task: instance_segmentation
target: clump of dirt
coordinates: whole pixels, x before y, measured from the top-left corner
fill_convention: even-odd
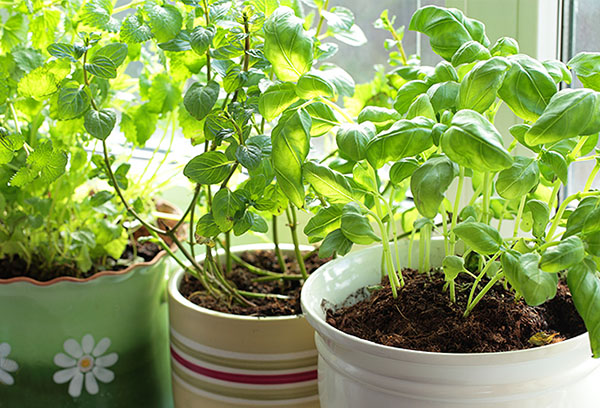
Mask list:
[[[179,291],[189,300],[196,304],[209,309],[230,314],[258,316],[280,316],[300,314],[301,310],[300,302],[301,280],[278,280],[263,282],[256,282],[257,275],[240,265],[234,263],[231,273],[227,275],[227,279],[235,285],[238,289],[259,294],[274,294],[288,296],[290,299],[271,298],[252,298],[251,300],[256,306],[245,306],[234,302],[226,303],[209,295],[199,281],[192,276],[186,274],[180,285]],[[262,269],[278,273],[283,273],[274,251],[268,250],[243,252],[240,257],[243,261]],[[316,251],[310,253],[305,260],[306,269],[309,274],[331,259],[320,259]],[[294,256],[284,255],[284,261],[287,266],[287,274],[294,275],[300,274],[300,268]]]
[[[481,301],[467,318],[463,317],[470,289],[469,280],[459,277],[456,282],[456,303],[451,302],[448,293],[443,291],[445,280],[441,273],[433,274],[431,279],[426,275],[413,270],[404,270],[403,275],[407,284],[398,290],[398,298],[394,299],[387,277],[382,283],[383,287],[357,303],[327,312],[327,323],[349,334],[384,345],[422,351],[456,353],[500,352],[525,349],[543,345],[529,340],[535,335],[556,342],[574,337],[586,331],[583,321],[577,313],[566,285],[561,281],[555,298],[538,307],[530,307],[522,300],[515,300],[514,294],[508,291],[500,284],[496,284]],[[485,281],[478,288],[483,288]]]

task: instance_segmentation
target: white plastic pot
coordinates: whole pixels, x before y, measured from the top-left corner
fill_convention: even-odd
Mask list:
[[[302,315],[267,317],[241,316],[222,313],[201,307],[184,298],[178,289],[183,275],[183,269],[173,275],[168,286],[173,389],[176,408],[282,407],[289,408],[318,408],[317,383],[317,354],[314,343],[314,331]],[[273,249],[273,245],[264,244],[232,247],[232,251],[239,254],[245,251]],[[292,253],[293,245],[279,245],[285,253]],[[301,250],[309,250],[313,247],[302,247]]]
[[[316,341],[319,357],[318,368],[320,401],[323,408],[405,407],[418,408],[595,408],[600,407],[600,361],[592,359],[587,334],[559,343],[532,349],[511,352],[460,354],[424,352],[384,346],[346,334],[326,323],[323,302],[338,305],[360,288],[380,282],[381,245],[352,253],[345,257],[328,263],[312,274],[304,286],[301,298],[303,310],[309,322],[317,330]],[[443,258],[443,241],[433,240],[432,245],[432,266],[440,265]],[[402,242],[403,266],[407,263],[408,243]],[[413,250],[413,263],[418,261],[418,243]]]

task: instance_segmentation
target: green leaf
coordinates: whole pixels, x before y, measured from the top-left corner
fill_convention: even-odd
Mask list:
[[[148,17],[151,30],[152,33],[160,43],[168,41],[175,38],[181,29],[183,20],[179,11],[175,6],[168,4],[160,5],[151,1],[147,1],[144,6],[144,9]]]
[[[64,85],[60,90],[58,96],[58,117],[63,120],[72,119],[82,115],[89,107],[90,102],[89,97],[84,88],[76,82],[72,81]]]
[[[435,84],[427,90],[427,95],[435,112],[442,112],[451,109],[455,109],[457,99],[460,87],[458,83],[451,81]]]
[[[386,128],[395,122],[402,118],[395,110],[377,106],[365,106],[359,114],[357,119],[358,123],[369,122],[373,123],[377,128]]]
[[[222,232],[226,232],[232,229],[234,225],[235,217],[237,212],[243,210],[244,204],[238,196],[227,188],[221,189],[214,195],[212,209],[215,222]]]
[[[571,84],[572,80],[572,76],[570,71],[568,67],[562,61],[556,60],[549,60],[541,62],[545,68],[553,79],[556,84],[557,84],[563,81],[567,84]]]
[[[299,98],[308,100],[322,96],[326,98],[332,98],[335,93],[335,89],[332,83],[331,83],[320,74],[320,71],[310,71],[302,75],[298,80],[295,90]]]
[[[102,140],[105,140],[111,133],[116,123],[116,112],[112,109],[102,109],[98,111],[92,109],[87,112],[84,118],[84,126],[87,132],[95,138]]]
[[[216,31],[213,27],[209,27],[197,26],[190,34],[190,44],[192,48],[197,54],[202,56],[207,52],[212,44],[213,39],[215,35]]]
[[[146,109],[151,112],[161,114],[169,112],[175,109],[180,102],[181,92],[176,82],[166,73],[160,73],[152,77],[151,85],[147,96],[149,101],[146,105]],[[197,126],[197,122],[193,121],[196,126]]]
[[[369,222],[367,217],[363,215],[358,204],[353,202],[350,202],[343,207],[341,221],[341,230],[345,237],[354,243],[364,245],[368,245],[372,243],[381,241],[381,238],[378,237],[373,230]]]
[[[444,194],[458,173],[457,166],[445,156],[438,156],[431,158],[412,173],[411,184],[410,184],[416,207],[421,215],[427,218],[434,218],[437,214],[441,204],[444,198]]]
[[[466,271],[464,264],[464,259],[461,257],[453,255],[449,255],[444,258],[442,262],[442,265],[446,281],[454,281],[458,275],[462,272]]]
[[[579,237],[575,236],[571,236],[561,241],[557,246],[547,248],[542,255],[540,263],[540,268],[547,272],[559,272],[577,264],[583,261],[585,254],[585,249],[583,243]]]
[[[75,57],[76,53],[74,48],[71,44],[61,43],[54,43],[47,47],[47,50],[49,54],[57,58],[67,58],[75,62],[79,57]]]
[[[343,256],[349,252],[352,247],[353,242],[348,239],[342,232],[341,227],[329,233],[325,238],[319,249],[319,258],[326,258],[331,257],[336,253]]]
[[[426,82],[431,85],[438,83],[450,81],[459,82],[459,78],[455,68],[451,64],[446,61],[440,61],[435,67],[433,74],[428,75],[425,79]]]
[[[420,94],[414,101],[410,106],[406,115],[406,119],[412,119],[420,116],[436,121],[436,115],[435,110],[428,95],[426,94]]]
[[[90,64],[95,64],[96,59],[100,57],[104,57],[109,59],[113,64],[115,68],[119,66],[123,63],[127,56],[128,48],[126,44],[118,43],[110,43],[96,50],[92,56],[90,60]]]
[[[533,221],[532,230],[533,235],[537,238],[542,238],[545,234],[545,230],[550,218],[550,211],[548,206],[545,202],[538,200],[533,199],[526,202],[525,212],[531,212]]]
[[[473,62],[490,59],[491,55],[487,48],[478,42],[476,41],[468,41],[461,46],[455,53],[452,57],[451,61],[452,65],[457,66],[464,64],[468,64]]]
[[[482,61],[476,64],[471,71],[469,71],[462,81],[460,87],[457,103],[459,109],[470,109],[482,113],[484,112],[495,102],[498,90],[502,84],[506,71],[510,68],[510,64],[503,58],[499,57],[495,57],[486,61]]]
[[[120,40],[129,44],[136,44],[144,42],[153,37],[150,27],[144,23],[142,15],[139,13],[132,14],[124,18],[120,30]]]
[[[264,54],[267,59],[272,64],[274,72],[281,81],[296,81],[305,73],[309,71],[312,65],[313,57],[313,43],[312,38],[303,30],[303,21],[299,18],[295,16],[293,10],[288,7],[279,7],[266,21],[264,27],[265,34],[264,49]]]
[[[25,44],[27,40],[27,36],[28,32],[27,27],[27,21],[24,14],[14,14],[7,18],[2,27],[2,36],[0,39],[0,47],[4,53],[1,54],[7,54],[15,47],[21,44]]]
[[[419,166],[417,160],[413,158],[405,158],[395,163],[390,169],[389,177],[391,182],[396,186],[406,179],[412,175]]]
[[[565,233],[563,237],[564,238],[577,234],[583,231],[585,225],[588,224],[594,223],[594,220],[590,216],[594,213],[596,209],[600,208],[600,198],[596,197],[587,197],[580,201],[576,209],[570,215],[568,219]]]
[[[567,65],[574,70],[577,77],[584,86],[600,92],[600,53],[594,52],[580,52],[568,61]]]
[[[278,183],[284,193],[294,205],[300,208],[304,206],[305,197],[304,188],[302,181],[302,168],[309,151],[309,143],[311,124],[311,117],[302,109],[288,113],[282,116],[277,125],[273,130],[271,134],[272,146],[272,160]]]
[[[525,135],[525,143],[535,145],[551,143],[581,135],[589,135],[600,131],[600,115],[598,111],[600,107],[600,98],[597,92],[587,89],[564,89],[554,95],[551,99],[546,109]]]
[[[355,83],[351,75],[341,68],[336,65],[328,63],[320,65],[318,72],[321,78],[327,81],[334,86],[336,98],[338,95],[350,97],[354,95]]]
[[[367,43],[367,39],[364,33],[357,24],[355,24],[348,30],[334,33],[334,38],[341,42],[351,46],[358,47],[363,45]]]
[[[31,97],[39,101],[43,100],[57,91],[61,81],[70,73],[70,62],[66,60],[60,60],[47,63],[44,65],[35,69],[26,75],[19,81],[18,88],[18,93],[25,97]]]
[[[124,134],[127,140],[137,146],[143,147],[155,131],[157,126],[158,115],[149,111],[146,104],[136,107],[132,113],[122,113],[120,124],[120,129]]]
[[[258,168],[261,162],[262,158],[262,153],[260,148],[256,146],[250,145],[239,145],[236,149],[235,156],[236,158],[242,166],[250,170]]]
[[[489,46],[489,41],[486,36],[484,30],[484,26],[481,22],[465,17],[463,13],[456,9],[449,9],[432,6],[426,6],[416,11],[412,17],[408,29],[421,32],[429,36],[431,48],[439,55],[446,60],[450,61],[457,50],[465,43],[469,41],[477,41],[485,47]]]
[[[338,6],[330,9],[330,11],[322,10],[321,13],[327,23],[329,29],[334,33],[344,31],[350,30],[354,23],[354,16],[351,10],[347,8]]]
[[[230,171],[231,165],[232,163],[223,152],[215,151],[208,151],[195,157],[188,162],[184,169],[184,175],[190,179],[193,183],[209,185],[221,183],[226,179]]]
[[[503,146],[502,137],[493,125],[483,115],[471,110],[461,110],[452,118],[451,125],[441,137],[441,145],[443,150],[454,162],[471,169],[482,172],[496,172],[510,167],[513,161],[512,156]]]
[[[428,149],[434,144],[431,135],[432,128],[435,122],[429,119],[422,117],[418,117],[411,120],[402,119],[397,122],[387,130],[379,134],[368,143],[367,148],[367,158],[369,162],[374,168],[379,169],[385,164],[391,161],[396,161],[405,157],[412,157]]]
[[[113,2],[110,0],[88,0],[84,5],[82,11],[82,21],[86,24],[93,27],[104,29],[108,26],[111,21],[111,17],[113,9]]]
[[[375,134],[375,127],[369,122],[359,124],[345,124],[339,127],[336,136],[336,142],[340,151],[354,161],[359,161],[365,158],[367,146],[370,140],[374,138]]]
[[[542,113],[548,104],[551,98],[557,91],[554,81],[542,64],[536,60],[523,54],[506,57],[511,66],[506,73],[502,86],[498,89],[498,94],[501,98],[517,116],[529,121],[535,121]]]
[[[361,187],[365,188],[368,191],[376,193],[379,192],[379,186],[376,173],[372,167],[365,161],[362,161],[355,164],[352,170],[353,181]]]
[[[505,56],[514,55],[519,53],[519,46],[516,40],[510,37],[501,37],[495,43],[490,50],[491,56]]]
[[[328,207],[324,207],[320,208],[316,215],[311,218],[307,223],[303,231],[305,235],[309,238],[309,242],[317,242],[325,238],[328,234],[341,227],[341,221],[343,205],[341,204],[335,204]]]
[[[536,188],[539,182],[539,170],[537,162],[535,159],[522,156],[515,156],[512,166],[500,172],[496,182],[496,190],[501,197],[509,200],[518,199],[527,194],[531,191]]]
[[[545,273],[538,268],[540,256],[536,253],[531,253],[523,254],[517,257],[517,254],[507,252],[502,255],[501,259],[503,270],[508,281],[515,289],[519,293],[523,296],[528,305],[533,306],[537,306],[542,304],[556,295],[557,289],[558,279],[557,275]]]
[[[272,121],[291,105],[299,99],[296,93],[295,84],[288,82],[274,84],[268,87],[265,91],[260,94],[258,104],[259,111],[264,118],[268,121]]]
[[[320,194],[327,198],[330,203],[346,203],[354,200],[357,195],[354,191],[350,181],[346,176],[325,166],[318,165],[314,162],[310,161],[304,164],[304,177],[309,184]]]
[[[413,80],[405,84],[399,89],[396,97],[393,104],[394,109],[401,114],[405,114],[417,96],[427,92],[430,85],[424,81],[418,80]]]
[[[476,252],[483,255],[490,255],[496,253],[501,247],[503,241],[497,229],[484,223],[471,221],[459,223],[453,230],[454,233]]]
[[[218,99],[220,87],[218,83],[214,81],[210,81],[203,87],[200,83],[195,83],[190,86],[186,92],[183,101],[185,108],[192,116],[198,120],[201,120],[209,114]]]
[[[322,136],[331,130],[331,129],[339,124],[338,120],[333,111],[329,106],[322,102],[314,102],[304,107],[305,111],[309,114],[312,120],[311,130],[310,133],[312,137]]]
[[[90,63],[85,63],[85,69],[90,73],[100,78],[109,79],[116,78],[117,75],[116,66],[110,58],[103,56],[94,56],[90,61]]]
[[[542,173],[546,179],[553,182],[557,176],[565,186],[568,181],[568,165],[564,157],[560,154],[554,151],[546,151],[541,155],[540,165]]]
[[[570,268],[567,275],[567,284],[572,295],[573,302],[579,314],[582,318],[585,324],[589,336],[594,359],[600,357],[600,313],[597,312],[600,310],[600,281],[596,274],[597,267],[589,258]]]

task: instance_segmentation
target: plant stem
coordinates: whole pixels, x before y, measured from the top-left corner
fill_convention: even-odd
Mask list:
[[[600,195],[599,190],[594,192],[579,192],[566,198],[561,205],[558,210],[555,216],[551,227],[546,235],[546,241],[553,237],[556,230],[569,203],[575,200],[579,200],[586,197],[592,196],[596,196]]]
[[[207,81],[208,83],[211,79],[211,66],[210,47],[206,52],[206,56],[207,76]],[[210,9],[209,9],[207,0],[203,0],[204,11],[205,15],[206,25],[208,28],[210,25]]]
[[[252,298],[275,298],[277,299],[288,300],[292,298],[289,296],[276,294],[266,293],[259,293],[251,292],[240,290],[238,290],[239,293],[244,296]]]
[[[304,261],[300,250],[297,229],[297,218],[296,211],[293,205],[291,205],[286,208],[286,212],[293,242],[296,259],[299,265],[301,273],[304,279],[308,279],[308,275]]]
[[[548,204],[550,209],[553,209],[557,200],[560,190],[561,186],[561,182],[558,178],[553,184],[553,188],[551,194],[550,201]]]
[[[398,240],[398,236],[396,222],[392,208],[392,205],[386,201],[382,196],[381,198],[386,206],[387,211],[389,220],[392,230],[395,252],[396,262],[396,266],[395,270],[400,280],[395,282],[403,287],[405,283],[403,278],[401,262],[400,253],[400,249]],[[392,195],[390,195],[390,202],[392,199]]]
[[[596,162],[587,180],[584,188],[584,192],[586,192],[590,190],[592,186],[594,180],[600,169],[600,159],[596,157]]]
[[[509,204],[509,200],[506,200],[503,206],[500,216],[497,229],[501,232],[501,228],[507,209]]]
[[[440,213],[442,216],[442,223],[444,242],[444,246],[445,256],[449,256],[449,237],[447,221],[447,213],[444,206],[444,205],[443,201],[440,207]]]
[[[485,295],[498,281],[504,277],[504,272],[499,272],[490,280],[473,301],[469,303],[463,315],[465,318],[469,316],[471,312],[474,308],[481,300]]]
[[[273,214],[272,219],[272,233],[275,252],[282,273],[287,273],[287,266],[284,259],[283,254],[279,245],[279,240],[277,226],[277,216]]]
[[[325,98],[319,96],[319,100],[329,106],[340,114],[346,121],[350,123],[354,123],[354,120],[341,108],[336,104]]]
[[[451,223],[450,234],[450,245],[449,254],[454,254],[456,242],[456,237],[453,231],[457,223],[458,217],[464,182],[465,170],[463,166],[459,166],[459,176],[456,195],[454,204]]]
[[[491,190],[491,181],[490,172],[485,172],[483,182],[484,185],[483,190],[483,199],[482,222],[488,225],[489,221],[489,215],[490,217],[489,210]]]
[[[472,286],[468,299],[467,304],[467,308],[468,308],[472,301],[473,297],[478,285],[481,280],[485,275],[487,271],[491,266],[493,262],[500,254],[503,250],[504,249],[501,249],[493,255],[477,277],[475,281]]]
[[[513,233],[513,239],[516,239],[518,234],[519,229],[525,205],[527,199],[527,195],[523,195],[523,197],[521,198],[516,219],[515,218],[515,223]]]
[[[315,37],[318,37],[324,22],[324,17],[322,13],[322,10],[327,10],[329,2],[329,0],[325,0],[325,2],[322,9],[319,9],[320,18],[316,29]]]
[[[582,137],[581,137],[574,149],[569,153],[567,157],[568,163],[569,163],[575,160],[580,151],[589,138],[589,136],[584,136]]]
[[[228,231],[225,234],[225,245],[226,267],[226,273],[229,274],[232,272],[232,268],[231,237],[231,233],[232,232]]]

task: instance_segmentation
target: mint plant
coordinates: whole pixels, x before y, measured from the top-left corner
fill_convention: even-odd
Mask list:
[[[315,241],[323,239],[321,253],[346,253],[354,245],[383,241],[382,273],[387,273],[394,297],[403,283],[400,260],[393,248],[398,236],[395,226],[398,221],[411,233],[409,255],[418,232],[419,240],[419,271],[430,274],[431,235],[434,231],[443,236],[445,255],[443,271],[450,300],[456,301],[455,279],[460,274],[472,280],[464,312],[466,318],[494,285],[501,284],[534,307],[556,296],[558,279],[566,279],[576,307],[588,328],[594,357],[600,356],[600,341],[596,309],[600,306],[600,281],[597,275],[600,259],[598,249],[600,192],[590,189],[600,167],[600,152],[597,148],[600,123],[598,105],[598,54],[581,52],[565,65],[559,61],[540,61],[519,52],[518,42],[505,36],[492,45],[487,39],[482,22],[470,19],[457,10],[429,6],[418,10],[412,18],[409,28],[429,35],[431,47],[444,60],[434,67],[423,67],[402,59],[403,64],[386,75],[387,84],[378,86],[383,91],[392,84],[399,88],[393,99],[367,100],[358,117],[358,123],[350,123],[339,128],[336,139],[340,155],[351,168],[352,177],[317,164],[305,165],[306,180],[331,204],[317,213],[305,231]],[[558,200],[571,163],[592,160],[596,162],[583,190]],[[503,136],[494,124],[496,113],[503,103],[524,121]],[[409,186],[416,208],[402,211],[395,200]],[[572,80],[570,67],[585,86],[581,89],[562,88]],[[513,233],[505,237],[500,231],[506,219],[514,223]],[[472,197],[466,203],[460,200],[468,183],[473,187]],[[370,226],[372,219],[380,227],[377,235]],[[381,25],[395,33],[393,23]],[[454,194],[448,192],[453,182],[457,188]],[[465,247],[459,251],[458,241]]]

